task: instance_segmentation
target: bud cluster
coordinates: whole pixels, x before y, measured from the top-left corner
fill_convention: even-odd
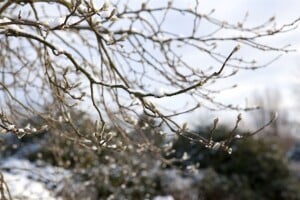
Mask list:
[[[0,134],[11,133],[13,133],[20,139],[26,135],[28,135],[42,132],[47,130],[48,129],[48,125],[44,125],[42,126],[38,129],[34,127],[33,128],[29,122],[25,127],[17,127],[17,125],[10,121],[3,112],[1,113],[0,114]]]

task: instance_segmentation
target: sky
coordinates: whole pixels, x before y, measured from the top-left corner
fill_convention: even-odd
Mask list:
[[[280,45],[291,44],[291,48],[296,50],[296,52],[285,54],[278,60],[266,68],[251,72],[250,71],[242,72],[234,78],[234,81],[238,82],[239,86],[236,90],[240,90],[239,96],[243,93],[262,91],[269,88],[277,88],[287,95],[289,89],[296,83],[297,79],[295,73],[300,70],[300,30],[299,28],[291,32],[283,34],[278,37],[272,38],[272,44],[276,44]],[[204,11],[208,11],[215,7],[215,17],[230,21],[237,21],[243,18],[246,12],[249,14],[247,24],[256,24],[265,21],[274,15],[278,24],[288,23],[300,17],[299,11],[300,5],[300,1],[294,0],[283,1],[277,0],[230,0],[226,1],[226,7],[224,8],[225,5],[216,0],[200,0],[200,5],[202,2]],[[231,91],[227,93],[229,99],[237,93],[236,91]],[[284,99],[286,106],[293,103],[288,99]],[[248,55],[254,57],[258,55]],[[235,100],[240,98],[234,97]]]
[[[289,120],[300,122],[297,111],[300,107],[297,103],[297,95],[295,95],[295,89],[300,83],[298,77],[300,74],[300,27],[292,31],[272,37],[267,41],[272,45],[280,47],[291,44],[290,49],[296,50],[289,53],[283,53],[279,59],[269,65],[268,67],[253,71],[241,71],[236,75],[217,86],[222,86],[224,83],[229,86],[237,83],[238,87],[232,90],[228,90],[217,96],[216,99],[222,102],[229,103],[236,105],[255,105],[255,95],[264,97],[267,91],[274,91],[279,92],[280,96],[274,100],[284,111],[288,112]],[[300,17],[299,11],[300,5],[300,0],[289,0],[285,1],[279,0],[228,0],[224,1],[214,0],[199,0],[200,8],[200,13],[208,13],[213,9],[215,10],[212,17],[232,23],[237,23],[243,19],[246,13],[249,14],[245,25],[254,26],[262,23],[275,16],[277,26],[290,23]],[[196,114],[199,119],[203,119],[207,122],[212,122],[217,116],[222,123],[229,124],[234,124],[238,112],[209,112],[202,110]],[[246,57],[257,58],[262,61],[264,60],[269,61],[269,58],[264,58],[265,54],[258,51],[249,51],[241,49],[241,53]],[[253,126],[253,122],[249,114],[246,113],[242,126],[249,127]],[[189,119],[196,123],[200,123],[195,118],[195,114],[188,116],[183,116],[182,121]],[[193,59],[199,59],[199,55],[196,51],[195,54],[189,56]],[[178,1],[183,4],[192,4],[190,0]],[[299,127],[293,131],[295,135],[300,129]],[[161,1],[153,0],[149,2],[161,3]],[[273,56],[278,55],[275,51]],[[180,31],[180,27],[176,27]]]
[[[223,93],[219,98],[227,102],[232,102],[243,103],[256,93],[261,93],[262,94],[267,90],[279,90],[282,94],[281,100],[282,106],[288,109],[294,108],[296,102],[293,95],[294,91],[293,88],[297,87],[297,81],[300,86],[300,81],[298,81],[297,74],[300,74],[300,27],[291,32],[283,34],[277,37],[272,38],[271,43],[280,46],[290,44],[292,49],[297,51],[286,54],[283,54],[280,59],[271,64],[266,68],[254,71],[241,71],[235,76],[229,80],[225,81],[231,81],[238,84],[237,88]],[[217,18],[231,22],[240,21],[248,12],[248,18],[246,24],[253,25],[261,23],[274,16],[278,25],[290,22],[300,17],[299,11],[300,5],[300,1],[296,0],[280,1],[282,0],[228,0],[221,3],[217,0],[200,0],[200,7],[205,12],[215,9],[213,16]],[[252,54],[244,56],[254,57],[260,55],[250,55]]]
[[[290,32],[272,37],[268,42],[273,45],[280,47],[290,44],[292,49],[297,51],[286,54],[283,53],[279,60],[276,61],[265,68],[253,71],[239,71],[239,73],[231,78],[226,80],[225,84],[228,86],[235,84],[239,86],[232,90],[227,90],[215,98],[222,102],[227,103],[243,105],[252,101],[254,94],[259,94],[264,95],[266,90],[278,90],[282,95],[280,102],[281,106],[292,111],[295,106],[295,99],[292,94],[297,82],[297,71],[300,75],[300,28]],[[248,13],[246,24],[251,27],[265,22],[272,17],[276,17],[276,22],[278,26],[289,23],[300,17],[299,11],[300,5],[300,0],[289,0],[285,1],[279,0],[228,0],[224,1],[216,0],[199,0],[200,10],[201,13],[208,13],[213,9],[215,10],[212,17],[232,23],[237,23],[243,19],[246,13]],[[195,115],[205,115],[207,121],[212,121],[218,115],[221,121],[234,123],[237,113],[224,112],[220,117],[220,113],[211,113],[208,115],[207,111],[201,111]],[[262,61],[269,61],[270,58],[265,58],[265,54],[258,51],[248,51],[241,48],[241,55],[245,57],[257,58]],[[178,31],[179,33],[184,32],[184,26],[188,26],[188,22],[182,25],[182,20],[178,20],[178,16],[174,16],[168,27]],[[179,103],[177,99],[167,99],[164,101],[158,100],[163,104],[181,107],[184,102]],[[193,0],[174,0],[177,6],[185,6],[192,5]],[[199,52],[196,50],[194,54],[189,55],[190,59],[195,59],[195,63],[199,63]],[[130,0],[130,7],[140,6],[141,0]],[[166,4],[167,1],[155,0],[148,1],[154,5]],[[190,116],[183,116],[178,120],[186,121],[187,118],[191,118],[193,122],[195,117],[194,114]],[[216,84],[216,86],[223,86],[221,81],[220,85]],[[124,4],[127,1],[119,1]],[[279,54],[274,52],[274,56]]]

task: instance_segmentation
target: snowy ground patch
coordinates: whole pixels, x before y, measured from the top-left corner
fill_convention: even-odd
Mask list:
[[[8,186],[9,191],[13,199],[18,199],[22,200],[29,199],[31,200],[36,199],[45,199],[50,200],[59,199],[61,198],[55,196],[56,190],[62,186],[63,182],[70,174],[69,172],[63,169],[47,165],[43,165],[35,163],[28,162],[30,161],[13,158],[8,159],[0,161],[0,171],[3,175],[4,180]]]
[[[175,199],[171,196],[170,195],[166,196],[158,196],[154,197],[154,199],[152,200],[173,200]]]

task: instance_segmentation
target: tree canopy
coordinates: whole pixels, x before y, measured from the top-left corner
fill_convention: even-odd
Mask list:
[[[142,115],[157,122],[155,127],[164,127],[165,132],[172,132],[206,145],[210,147],[221,147],[228,150],[228,144],[236,135],[232,132],[225,143],[216,143],[208,138],[203,138],[191,131],[186,123],[178,123],[177,117],[203,109],[214,110],[248,110],[253,108],[232,105],[217,101],[214,97],[225,88],[213,87],[217,82],[237,75],[239,70],[254,70],[268,65],[273,60],[258,61],[254,58],[242,55],[238,49],[254,50],[259,54],[270,52],[290,52],[289,46],[276,47],[262,40],[294,29],[298,23],[299,18],[287,24],[277,24],[274,16],[255,26],[247,25],[247,16],[237,24],[214,18],[214,10],[207,13],[201,12],[199,1],[191,1],[190,7],[181,1],[156,2],[148,1],[133,2],[127,1],[60,0],[14,0],[0,2],[0,72],[0,104],[1,108],[0,121],[1,133],[12,132],[21,137],[27,134],[38,133],[48,129],[60,129],[67,139],[75,140],[82,144],[97,148],[102,146],[111,136],[108,130],[113,126],[126,141],[130,139],[129,134],[137,126]],[[80,130],[72,115],[74,110],[86,110],[93,116],[94,122],[87,131]],[[42,126],[34,127],[30,124],[22,126],[17,122],[39,116],[44,120]],[[241,119],[239,114],[235,123],[237,128]],[[212,123],[217,126],[217,119]],[[150,125],[145,123],[142,128]],[[254,135],[256,131],[247,135]]]

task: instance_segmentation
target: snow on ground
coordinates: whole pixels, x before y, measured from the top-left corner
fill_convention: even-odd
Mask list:
[[[154,199],[152,200],[174,200],[174,198],[173,197],[169,195],[170,196],[158,196],[154,197]]]
[[[32,163],[27,160],[16,158],[10,158],[6,159],[0,160],[0,172],[3,174],[4,180],[8,186],[12,199],[17,200],[61,200],[63,199],[54,195],[63,187],[66,180],[70,178],[71,172],[64,169],[40,163]],[[168,195],[166,196],[157,196],[152,200],[175,200],[172,196]],[[174,174],[175,173],[171,173],[173,178]]]
[[[9,159],[3,160],[0,161],[0,172],[2,172],[4,179],[8,186],[11,195],[13,199],[18,199],[23,200],[28,199],[33,200],[37,199],[42,200],[44,199],[49,200],[61,199],[55,196],[56,189],[60,187],[64,179],[71,175],[69,172],[63,169],[46,165],[39,164],[35,163],[28,162],[30,161],[13,158]]]

